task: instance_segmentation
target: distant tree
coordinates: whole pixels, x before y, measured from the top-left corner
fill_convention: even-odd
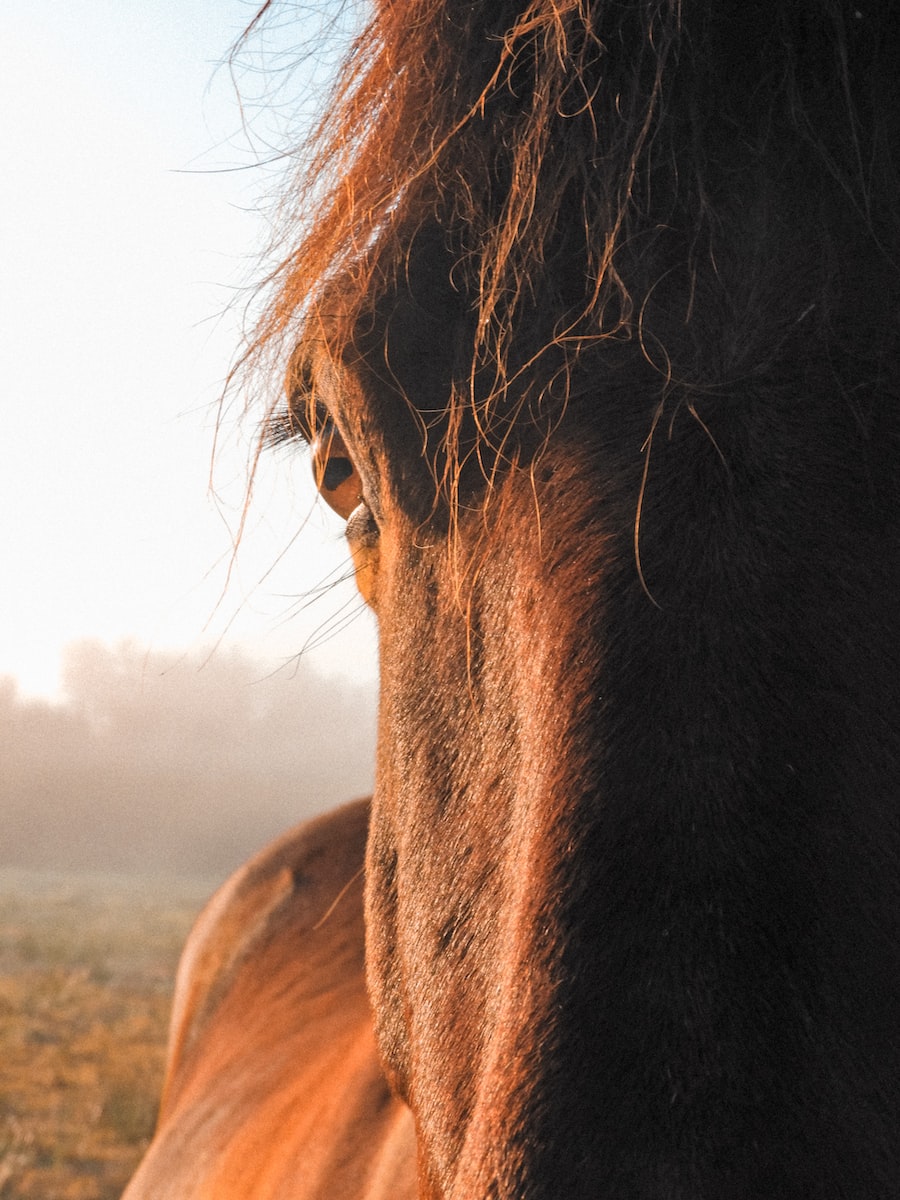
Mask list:
[[[356,689],[320,675],[301,662],[296,671],[272,675],[237,652],[213,655],[208,661],[157,652],[127,642],[113,648],[84,641],[68,649],[64,670],[65,703],[57,706],[22,700],[12,680],[0,679],[0,863],[10,865],[223,875],[272,835],[296,821],[370,789],[374,757],[375,700],[372,689]]]

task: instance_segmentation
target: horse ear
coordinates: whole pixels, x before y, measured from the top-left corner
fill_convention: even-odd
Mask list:
[[[321,495],[333,510],[346,520],[362,501],[362,489],[360,477],[350,457],[342,437],[331,422],[327,422],[311,445],[314,478]]]

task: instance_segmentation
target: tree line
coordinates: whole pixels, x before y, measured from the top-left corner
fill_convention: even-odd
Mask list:
[[[0,678],[0,866],[210,876],[224,875],[267,840],[299,820],[370,790],[374,758],[375,690],[355,687],[318,673],[302,662],[272,674],[238,652],[216,653],[206,661],[145,650],[130,643],[111,648],[93,641],[70,646],[63,670],[64,703],[52,704],[22,698],[13,679]]]

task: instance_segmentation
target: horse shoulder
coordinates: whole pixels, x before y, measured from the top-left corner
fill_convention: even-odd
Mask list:
[[[377,1057],[365,984],[362,873],[369,803],[358,802],[293,829],[240,868],[211,899],[197,921],[184,950],[176,980],[165,1082],[157,1133],[123,1200],[311,1200],[315,1197],[397,1200],[416,1195],[412,1122],[407,1108],[390,1093]]]

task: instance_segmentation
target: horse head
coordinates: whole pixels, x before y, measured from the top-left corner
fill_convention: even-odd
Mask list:
[[[290,419],[315,443],[325,497],[324,466],[343,463],[347,532],[364,591],[380,618],[381,704],[377,781],[367,862],[368,974],[383,1061],[416,1121],[423,1195],[446,1197],[888,1195],[900,1176],[898,841],[897,392],[896,19],[889,6],[571,3],[381,6],[342,114],[357,139],[342,185],[303,245],[285,286],[303,326],[288,381]],[[380,93],[369,128],[352,127],[353,112]]]

